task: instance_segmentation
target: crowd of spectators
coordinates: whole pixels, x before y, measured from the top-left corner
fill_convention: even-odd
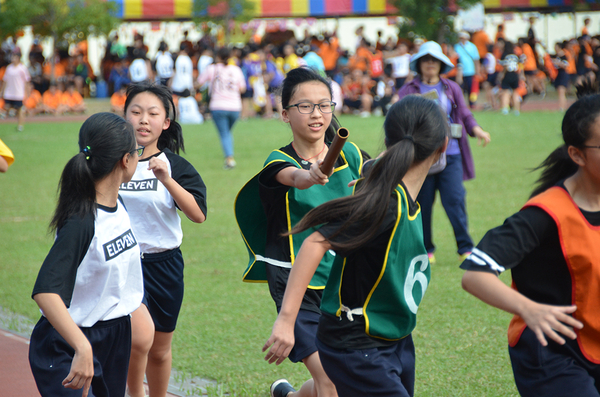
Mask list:
[[[276,36],[259,38],[253,36],[247,44],[231,46],[229,63],[238,65],[244,73],[247,89],[243,94],[241,119],[258,116],[276,119],[281,112],[278,89],[288,70],[304,65],[311,67],[328,77],[332,83],[337,114],[354,114],[365,117],[384,114],[397,99],[397,91],[415,76],[409,69],[410,57],[418,51],[423,39],[390,38],[383,40],[381,31],[373,41],[363,37],[363,27],[355,30],[355,48],[345,49],[340,47],[336,30],[315,35],[307,35],[301,40],[293,37],[281,42]],[[215,55],[219,48],[214,37],[205,34],[197,43],[190,41],[186,31],[178,48],[171,48],[163,41],[151,60],[143,36],[136,33],[133,45],[125,47],[116,35],[109,40],[99,75],[95,77],[87,59],[87,44],[83,42],[70,52],[57,50],[54,59],[45,59],[39,42],[35,41],[29,53],[30,95],[24,102],[28,115],[42,113],[59,114],[85,111],[84,98],[94,94],[92,82],[106,84],[113,111],[120,112],[124,101],[124,87],[133,82],[150,79],[169,86],[176,97],[195,97],[201,114],[188,116],[198,122],[211,115],[207,108],[211,83],[197,84],[198,76],[215,62]],[[544,98],[548,85],[556,88],[560,109],[566,109],[566,97],[571,87],[582,78],[596,79],[600,63],[600,36],[590,36],[588,19],[579,37],[557,43],[552,50],[545,48],[535,36],[533,18],[527,34],[513,43],[505,38],[504,26],[499,24],[495,37],[491,38],[483,31],[473,33],[459,32],[457,44],[442,43],[444,54],[457,66],[443,77],[456,81],[461,86],[470,105],[519,114],[520,104],[528,95],[536,94]],[[4,53],[0,53],[0,80],[10,57],[10,49],[3,45]],[[187,101],[186,109],[194,110]]]

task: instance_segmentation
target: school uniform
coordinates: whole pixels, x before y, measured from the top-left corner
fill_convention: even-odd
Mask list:
[[[416,313],[430,281],[430,267],[423,239],[423,229],[419,206],[407,193],[404,185],[400,183],[392,194],[386,216],[376,235],[363,246],[348,252],[338,252],[323,294],[321,308],[322,312],[317,335],[317,345],[323,367],[334,384],[340,397],[364,395],[375,396],[412,396],[414,392],[415,353],[411,333],[416,325]],[[353,235],[361,231],[361,225],[351,225],[348,231],[336,236],[342,221],[328,223],[320,228],[319,232],[334,241],[343,241],[346,235]]]
[[[310,170],[311,163],[300,158],[296,153],[291,144],[272,152],[265,162],[264,168],[243,187],[238,194],[235,204],[235,215],[249,254],[249,262],[243,276],[244,282],[268,282],[271,295],[279,312],[290,270],[305,238],[313,232],[315,228],[286,237],[280,235],[289,230],[310,210],[327,201],[351,194],[352,189],[347,186],[350,181],[359,178],[363,161],[361,151],[352,143],[346,143],[334,167],[334,171],[326,185],[315,185],[303,190],[283,185],[276,181],[276,175],[282,170],[289,167]],[[315,352],[314,338],[320,314],[321,295],[336,253],[329,251],[323,258],[304,295],[295,329],[296,343],[289,356],[291,361],[298,362]]]
[[[538,303],[560,306],[577,305],[577,310],[572,316],[585,324],[582,330],[575,330],[578,336],[575,341],[565,337],[566,344],[560,345],[547,337],[548,346],[542,347],[535,335],[519,316],[514,316],[509,326],[508,334],[510,355],[517,387],[522,396],[600,396],[600,323],[597,303],[600,299],[597,281],[600,277],[600,264],[597,259],[600,254],[600,212],[589,212],[578,208],[562,182],[529,200],[521,211],[508,218],[503,225],[488,231],[471,255],[460,267],[466,270],[490,272],[498,274],[510,268],[513,282],[512,287],[525,296]]]
[[[149,79],[148,70],[146,60],[141,58],[137,58],[130,64],[129,71],[131,78],[132,83],[136,83],[145,81]]]
[[[94,355],[94,375],[91,385],[93,396],[124,396],[131,343],[130,314],[139,307],[143,296],[143,285],[138,242],[132,230],[128,215],[123,204],[119,201],[114,208],[98,205],[95,216],[89,214],[83,218],[72,215],[57,232],[55,241],[40,270],[31,296],[41,293],[54,293],[61,297],[71,317],[90,341]],[[43,315],[34,329],[31,338],[29,354],[30,365],[41,396],[81,396],[81,390],[64,389],[61,382],[69,373],[74,354],[74,350],[53,327]]]
[[[154,321],[156,331],[171,332],[175,330],[177,319],[182,303],[184,290],[183,281],[183,258],[179,248],[183,237],[180,218],[177,212],[178,207],[173,198],[165,187],[148,168],[150,158],[155,157],[165,162],[171,177],[186,190],[193,195],[202,212],[207,215],[206,187],[200,175],[188,161],[168,149],[164,150],[149,158],[139,161],[135,173],[130,181],[121,185],[120,193],[130,212],[132,226],[140,246],[144,279],[144,301]]]

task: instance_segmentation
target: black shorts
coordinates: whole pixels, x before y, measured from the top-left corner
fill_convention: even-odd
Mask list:
[[[396,90],[399,90],[404,84],[406,80],[406,77],[399,77],[395,79],[395,86]]]
[[[570,78],[569,73],[568,75],[564,69],[559,69],[558,72],[557,76],[554,81],[554,86],[555,88],[562,87],[560,86],[565,87],[565,88],[569,86]]]
[[[20,109],[23,105],[23,101],[21,100],[13,100],[5,99],[5,108],[7,104],[9,108],[10,107],[16,109]]]
[[[517,73],[515,72],[507,72],[504,77],[501,83],[501,88],[504,89],[510,89],[514,90],[518,88],[519,84],[519,77]]]
[[[532,397],[563,397],[582,396],[591,397],[600,395],[600,364],[594,364],[586,359],[579,348],[577,340],[568,340],[564,345],[560,345],[546,337],[549,346],[543,347],[531,329],[526,328],[515,346],[509,348],[510,357],[516,384],[521,396]]]
[[[247,86],[247,88],[245,92],[241,94],[241,97],[242,99],[247,98],[253,98],[253,89],[249,86]]]
[[[117,319],[99,322],[88,328],[80,328],[91,344],[93,352],[94,374],[91,385],[90,394],[96,397],[104,397],[123,396],[125,392],[131,347],[131,325],[130,316],[126,316]],[[75,351],[43,315],[32,332],[29,350],[29,358],[31,369],[39,391],[42,396],[67,396],[78,397],[82,396],[82,390],[66,389],[61,382],[69,374]]]
[[[529,76],[533,76],[537,75],[538,71],[537,69],[535,70],[526,70],[525,69],[524,74]]]
[[[183,274],[184,264],[182,254],[179,248],[155,254],[143,254],[142,260],[142,264],[144,283],[144,297],[143,302],[147,307],[154,322],[156,331],[168,333],[175,330],[179,313],[181,308],[184,293]]]
[[[353,100],[346,98],[343,101],[344,105],[352,109],[360,109],[362,104],[361,100],[360,99],[356,100]]]
[[[494,72],[493,74],[488,74],[487,79],[486,81],[493,86],[496,86],[497,84],[497,82],[498,72]]]
[[[335,385],[339,396],[413,397],[414,393],[415,373],[415,350],[411,334],[394,344],[389,346],[356,350],[347,349],[343,350],[333,349],[317,338],[317,345],[322,366],[330,379]]]

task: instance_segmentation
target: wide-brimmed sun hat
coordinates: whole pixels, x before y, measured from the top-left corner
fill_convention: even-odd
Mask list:
[[[444,55],[441,46],[437,42],[433,41],[428,41],[421,45],[417,54],[413,55],[410,62],[410,69],[415,72],[420,73],[417,69],[418,60],[422,57],[426,55],[430,55],[437,60],[441,61],[441,67],[440,74],[444,74],[448,72],[455,67],[448,57]]]

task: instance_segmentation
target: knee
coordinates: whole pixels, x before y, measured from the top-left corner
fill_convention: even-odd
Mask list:
[[[170,360],[171,356],[171,345],[158,345],[155,343],[150,349],[148,356],[149,360],[150,360],[156,363],[160,363],[165,362]]]
[[[151,329],[147,329],[139,330],[132,335],[132,351],[136,353],[143,354],[148,354],[152,346],[154,338],[154,328],[152,327]]]

